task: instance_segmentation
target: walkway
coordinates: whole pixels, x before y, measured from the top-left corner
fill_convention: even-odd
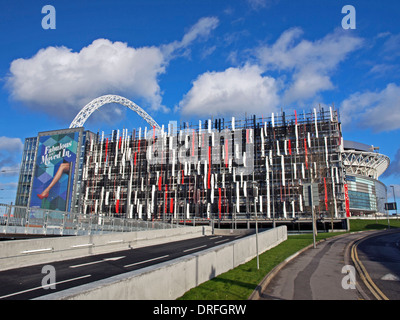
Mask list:
[[[334,300],[353,300],[368,299],[362,288],[350,289],[352,288],[344,289],[342,286],[342,280],[347,274],[341,272],[345,265],[352,265],[349,254],[350,244],[357,239],[361,237],[360,233],[349,234],[328,239],[318,244],[316,248],[310,248],[286,264],[271,281],[268,286],[260,295],[261,300]],[[363,237],[367,233],[362,233]]]

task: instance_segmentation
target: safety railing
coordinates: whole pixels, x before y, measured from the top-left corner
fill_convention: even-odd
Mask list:
[[[44,209],[23,207],[6,204],[0,204],[0,233],[7,234],[32,234],[55,235],[78,235],[97,234],[115,232],[127,232],[156,229],[179,228],[183,226],[175,224],[156,221],[146,221],[113,217],[103,215],[85,214],[70,212],[48,210]]]

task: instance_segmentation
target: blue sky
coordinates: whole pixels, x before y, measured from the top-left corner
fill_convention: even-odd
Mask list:
[[[67,128],[80,109],[94,98],[106,94],[120,94],[139,104],[159,123],[167,124],[169,120],[182,121],[195,121],[216,117],[242,116],[244,112],[266,116],[275,111],[309,110],[319,105],[326,106],[334,104],[340,110],[344,138],[380,147],[380,152],[391,157],[391,165],[381,180],[386,184],[396,186],[396,194],[400,198],[400,75],[400,5],[399,1],[282,0],[202,0],[90,1],[60,0],[38,1],[17,0],[0,2],[0,109],[0,190],[0,202],[14,201],[23,141],[25,137],[36,136],[38,132],[63,128]],[[89,130],[110,132],[114,128],[135,128],[146,125],[137,115],[117,105],[109,105],[95,112],[84,126]],[[356,29],[342,29],[342,7],[350,4],[356,9]],[[56,29],[42,29],[42,19],[47,15],[41,13],[44,5],[52,5],[56,11]]]

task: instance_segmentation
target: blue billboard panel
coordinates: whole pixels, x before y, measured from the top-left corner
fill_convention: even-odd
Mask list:
[[[38,147],[36,157],[36,161],[32,186],[32,190],[30,203],[30,207],[54,210],[69,211],[71,207],[72,189],[74,181],[74,175],[77,158],[78,147],[80,135],[80,131],[68,131],[64,133],[63,131],[57,131],[57,134],[39,136]]]

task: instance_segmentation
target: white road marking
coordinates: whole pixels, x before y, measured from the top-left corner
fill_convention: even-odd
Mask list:
[[[121,256],[119,257],[112,257],[104,259],[102,260],[107,261],[115,261],[120,259],[125,258],[125,256]]]
[[[144,263],[153,261],[168,257],[170,255],[166,255],[159,257],[143,261],[142,261],[135,263],[123,266],[125,267],[129,267],[134,266],[139,264],[143,264]]]
[[[44,289],[44,288],[49,286],[56,285],[60,284],[77,280],[89,277],[92,275],[88,274],[90,275],[86,275],[75,278],[70,279],[61,281],[54,283],[38,287],[17,292],[2,296],[0,298],[1,299],[17,295],[32,291],[34,291],[40,289]]]
[[[122,257],[113,257],[107,258],[100,260],[86,263],[72,266],[68,267],[71,268],[77,268],[79,267],[91,265],[103,262],[110,261],[115,261],[126,257],[124,256],[120,256]]]
[[[225,242],[231,240],[229,239],[225,239],[220,241],[215,242],[215,244]]]
[[[210,237],[209,239],[211,240],[223,237],[221,236],[216,236],[214,237]]]
[[[381,280],[394,281],[400,281],[400,278],[395,275],[389,273],[387,274],[382,277],[381,276]]]
[[[202,248],[206,247],[208,245],[204,245],[197,247],[184,250],[183,252],[187,252]]]

